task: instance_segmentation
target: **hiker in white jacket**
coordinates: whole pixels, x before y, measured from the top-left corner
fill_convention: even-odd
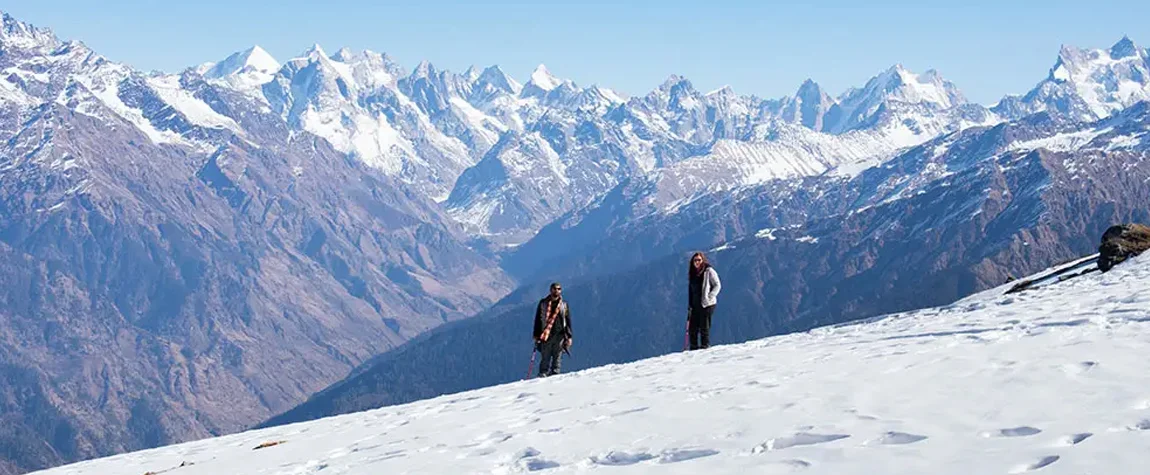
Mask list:
[[[711,322],[721,287],[721,283],[717,272],[708,262],[704,254],[700,252],[695,252],[692,257],[688,268],[689,282],[689,290],[688,332],[691,350],[708,348],[710,344],[709,333]]]

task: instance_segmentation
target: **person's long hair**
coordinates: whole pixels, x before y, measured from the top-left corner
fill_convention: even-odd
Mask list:
[[[705,255],[701,252],[695,252],[691,257],[688,263],[688,276],[691,277],[697,276],[707,269],[710,265]],[[697,270],[692,261],[697,257],[702,259],[702,265],[697,268]]]

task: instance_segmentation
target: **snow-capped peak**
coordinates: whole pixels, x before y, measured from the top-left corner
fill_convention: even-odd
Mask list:
[[[1137,46],[1130,38],[1125,36],[1108,49],[1084,49],[1064,44],[1060,49],[1057,60],[1051,69],[1048,77],[1022,98],[1004,100],[995,111],[1010,112],[1009,116],[1016,117],[1044,110],[1056,111],[1079,120],[1096,120],[1143,100],[1150,100],[1150,52]]]
[[[423,78],[429,78],[434,76],[438,73],[436,69],[428,60],[422,60],[412,72],[410,76],[412,79]]]
[[[50,49],[59,45],[59,41],[51,30],[46,28],[38,28],[28,23],[23,22],[11,16],[5,12],[0,12],[0,43],[0,47],[15,47],[28,50],[35,49]]]
[[[896,64],[871,79],[860,89],[851,88],[836,101],[831,121],[825,124],[825,130],[836,134],[846,132],[869,123],[880,116],[893,117],[898,114],[911,114],[897,121],[902,123],[907,119],[916,121],[920,118],[930,120],[922,114],[933,115],[925,110],[940,112],[966,104],[966,100],[954,84],[942,78],[937,71],[932,70],[920,75],[910,71],[901,64]],[[918,138],[920,133],[911,133]]]
[[[302,53],[299,57],[306,59],[329,59],[323,48],[317,43],[316,43]]]
[[[671,74],[663,82],[658,89],[664,91],[669,91],[673,88],[680,85],[686,83],[688,86],[690,83],[686,78],[681,76],[677,74]]]
[[[508,75],[497,65],[493,65],[483,70],[474,83],[475,90],[487,93],[498,91],[509,94],[519,94],[523,87],[516,81]]]
[[[280,68],[280,64],[267,52],[257,45],[246,50],[234,53],[222,61],[215,64],[203,74],[205,78],[216,79],[247,72],[257,72],[267,74],[273,74]]]
[[[551,74],[544,64],[539,64],[531,74],[529,83],[538,87],[546,91],[549,91],[559,86],[563,82]]]
[[[347,48],[343,48],[329,59],[334,67],[344,69],[350,69],[355,84],[369,90],[384,86],[394,85],[399,77],[405,74],[404,70],[387,55],[369,50],[363,50],[359,52],[355,52]],[[346,68],[341,67],[346,64]]]
[[[824,102],[829,103],[833,101],[819,84],[808,78],[801,84],[796,93],[796,97],[804,103],[820,103]]]
[[[788,97],[781,100],[780,116],[784,121],[792,123],[799,123],[812,130],[821,131],[824,127],[823,118],[836,103],[816,82],[808,78],[800,85],[793,98]]]
[[[1123,36],[1123,38],[1116,43],[1110,48],[1109,52],[1112,59],[1117,60],[1130,57],[1139,56],[1145,56],[1146,52],[1142,50],[1127,36]]]
[[[259,70],[270,71],[274,71],[280,67],[279,62],[270,54],[265,50],[259,46],[255,45],[247,51],[247,60],[245,64],[253,67]]]
[[[476,66],[472,65],[463,73],[463,77],[468,81],[473,83],[479,78],[481,73]]]
[[[339,49],[335,54],[331,56],[331,59],[342,62],[352,62],[357,55],[351,48],[345,46]]]
[[[350,65],[335,58],[327,55],[323,48],[317,42],[302,54],[302,57],[295,58],[292,62],[301,60],[307,63],[315,63],[325,70],[331,71],[340,76],[346,81],[354,84],[354,74]]]
[[[873,100],[882,101],[888,99],[909,103],[931,103],[945,109],[966,102],[961,94],[953,84],[943,79],[937,71],[931,70],[921,75],[916,74],[908,70],[900,63],[891,67],[868,82],[859,95],[846,100]]]

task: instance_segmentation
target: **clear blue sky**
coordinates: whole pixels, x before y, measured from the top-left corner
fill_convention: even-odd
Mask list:
[[[702,92],[730,84],[737,92],[771,98],[793,93],[805,78],[813,78],[835,95],[898,62],[917,73],[933,67],[959,86],[972,101],[990,104],[1006,93],[1023,93],[1048,74],[1061,44],[1107,48],[1125,34],[1144,47],[1150,44],[1150,1],[1070,1],[948,0],[931,7],[926,1],[790,1],[732,2],[632,1],[620,6],[608,1],[561,2],[449,1],[286,0],[273,7],[251,0],[158,1],[130,0],[9,0],[0,9],[34,25],[51,27],[63,39],[79,39],[106,56],[144,70],[176,71],[259,44],[282,62],[318,42],[331,54],[343,46],[387,52],[410,70],[423,58],[444,69],[463,71],[468,65],[498,65],[522,81],[538,63],[545,63],[554,74],[587,85],[595,83],[633,95],[647,93],[672,73],[686,76]]]

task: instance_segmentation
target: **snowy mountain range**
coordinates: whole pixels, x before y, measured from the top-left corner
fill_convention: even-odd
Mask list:
[[[1105,229],[1114,223],[1150,221],[1150,103],[1140,103],[1108,118],[1085,125],[1040,113],[1022,120],[950,133],[909,149],[884,164],[849,177],[830,175],[778,181],[729,193],[711,193],[669,214],[633,215],[627,201],[614,198],[633,194],[624,188],[605,201],[623,205],[598,207],[570,223],[555,223],[504,263],[512,271],[533,275],[534,286],[523,286],[478,316],[439,327],[358,367],[349,377],[266,424],[279,425],[418,400],[512,381],[520,375],[522,350],[530,347],[522,329],[550,281],[561,281],[572,311],[577,349],[564,362],[568,371],[630,362],[678,351],[682,346],[687,297],[682,271],[692,250],[706,250],[722,278],[723,287],[711,334],[713,342],[734,343],[924,307],[943,305],[1052,264],[1094,252]],[[507,351],[475,352],[473,348],[499,348]]]
[[[674,75],[648,95],[628,98],[600,86],[583,86],[555,77],[541,64],[522,85],[495,66],[456,74],[423,62],[409,73],[385,54],[344,48],[329,56],[319,44],[281,64],[258,46],[177,74],[142,77],[142,86],[196,126],[244,132],[237,119],[211,106],[189,88],[199,80],[253,98],[252,109],[230,113],[272,113],[287,122],[290,134],[308,132],[324,138],[336,148],[444,203],[448,213],[471,233],[504,245],[522,244],[555,218],[584,206],[618,184],[631,178],[658,179],[660,206],[701,193],[780,178],[817,175],[836,167],[856,170],[882,162],[900,148],[916,145],[946,132],[1013,119],[1050,109],[1079,120],[1096,120],[1150,96],[1148,52],[1125,37],[1109,50],[1084,50],[1064,46],[1048,78],[1024,96],[1009,96],[990,109],[967,101],[955,85],[933,70],[917,75],[898,64],[834,98],[809,79],[790,97],[766,100],[737,94],[728,87],[703,95],[688,80]],[[90,83],[92,91],[160,143],[174,142],[211,148],[212,140],[168,124],[119,96],[129,69],[111,64]],[[19,68],[9,71],[8,89],[37,88],[35,71]]]
[[[864,322],[666,356],[432,398],[416,402],[95,460],[40,472],[44,475],[178,473],[187,475],[229,473],[566,473],[602,470],[624,473],[813,473],[817,474],[1006,473],[1137,473],[1144,462],[1150,407],[1143,357],[1150,349],[1150,296],[1144,284],[1150,276],[1150,256],[1143,256],[1111,270],[1006,296],[1004,285],[944,306],[884,316]]]
[[[0,389],[0,475],[238,430],[290,409],[359,366],[365,375],[373,356],[422,358],[419,352],[386,352],[447,322],[444,335],[478,312],[494,318],[535,297],[530,285],[544,278],[575,279],[600,310],[652,291],[622,284],[624,277],[677,270],[684,249],[709,249],[738,263],[748,285],[739,307],[747,316],[779,311],[742,329],[761,335],[823,322],[827,314],[856,317],[954,298],[1083,250],[1095,232],[1116,220],[1146,220],[1146,99],[1150,99],[1150,53],[1125,37],[1107,51],[1064,47],[1048,77],[1029,92],[988,107],[971,103],[936,71],[915,74],[896,64],[857,87],[834,96],[809,79],[792,96],[765,100],[724,88],[704,94],[676,74],[647,94],[629,98],[600,85],[582,85],[557,77],[541,64],[522,84],[496,66],[453,73],[424,62],[409,71],[385,54],[342,48],[331,55],[318,44],[282,63],[257,46],[174,74],[142,72],[4,14],[0,31],[0,258],[0,371],[13,385]],[[937,272],[940,291],[898,301],[896,282],[920,279],[919,271]],[[673,292],[665,288],[637,321],[660,326]],[[605,363],[666,352],[651,345],[628,353],[602,351]],[[794,301],[803,289],[837,291],[858,288],[822,302]],[[443,389],[433,374],[425,386],[396,388],[400,399]],[[600,287],[592,278],[611,272],[613,287]],[[759,285],[786,275],[794,287]]]

